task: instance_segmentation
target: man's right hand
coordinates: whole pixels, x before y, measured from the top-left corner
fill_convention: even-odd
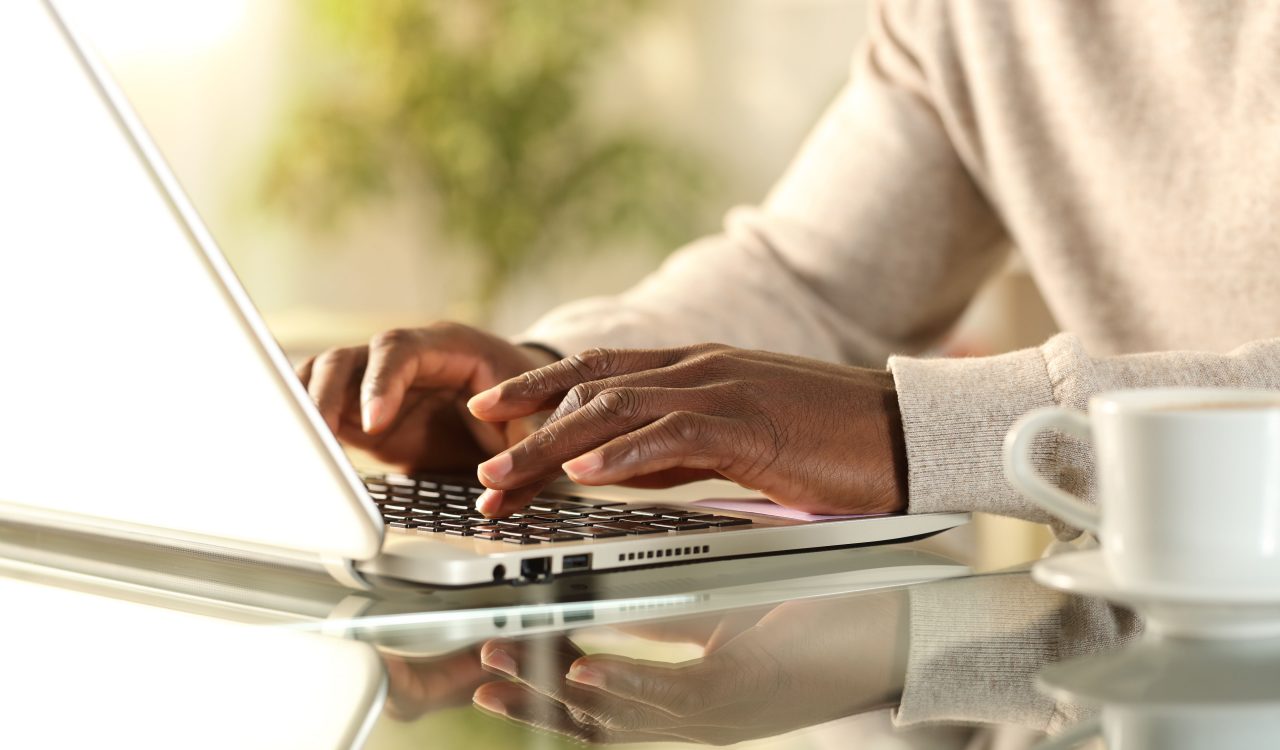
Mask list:
[[[392,330],[376,335],[367,346],[331,349],[305,361],[297,372],[330,429],[340,440],[401,471],[473,471],[476,464],[519,441],[535,427],[522,421],[496,424],[482,422],[471,416],[465,405],[471,396],[527,371],[554,362],[553,356],[535,348],[517,346],[483,331],[456,323],[437,323],[424,328]]]

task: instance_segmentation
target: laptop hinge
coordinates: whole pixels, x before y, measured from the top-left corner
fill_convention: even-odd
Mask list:
[[[324,568],[335,581],[346,587],[361,590],[373,590],[373,585],[356,569],[352,560],[345,558],[323,558],[321,562]]]

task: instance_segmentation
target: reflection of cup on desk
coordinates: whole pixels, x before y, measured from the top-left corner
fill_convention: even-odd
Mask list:
[[[1100,706],[1099,716],[1069,728],[1057,736],[1036,746],[1035,750],[1064,750],[1078,746],[1086,739],[1103,736],[1108,750],[1250,750],[1275,746],[1280,729],[1280,639],[1217,642],[1159,638],[1146,638],[1118,651],[1098,653],[1046,666],[1036,678],[1040,689],[1060,702]]]
[[[1280,590],[1280,392],[1235,389],[1181,388],[1121,391],[1102,394],[1089,400],[1089,414],[1053,407],[1030,412],[1015,424],[1005,441],[1005,467],[1009,481],[1026,496],[1066,522],[1098,534],[1107,566],[1119,586],[1215,595]],[[1036,475],[1032,460],[1035,436],[1054,428],[1093,444],[1100,507],[1093,507]]]

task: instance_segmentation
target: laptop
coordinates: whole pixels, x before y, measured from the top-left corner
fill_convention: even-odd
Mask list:
[[[526,512],[497,523],[481,518],[472,505],[480,489],[474,478],[359,474],[344,455],[138,117],[59,0],[15,0],[0,7],[0,84],[7,114],[0,122],[0,406],[0,520],[78,531],[292,568],[322,571],[344,586],[363,590],[388,579],[443,587],[538,582],[561,576],[920,539],[968,521],[968,514],[927,514],[813,519],[753,500],[704,498],[698,503],[673,502],[670,495],[633,495],[554,485]]]

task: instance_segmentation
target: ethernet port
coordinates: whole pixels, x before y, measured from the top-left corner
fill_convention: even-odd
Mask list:
[[[544,580],[550,577],[551,567],[551,557],[538,557],[536,558],[527,558],[521,561],[520,565],[521,577],[527,581],[539,581]]]

